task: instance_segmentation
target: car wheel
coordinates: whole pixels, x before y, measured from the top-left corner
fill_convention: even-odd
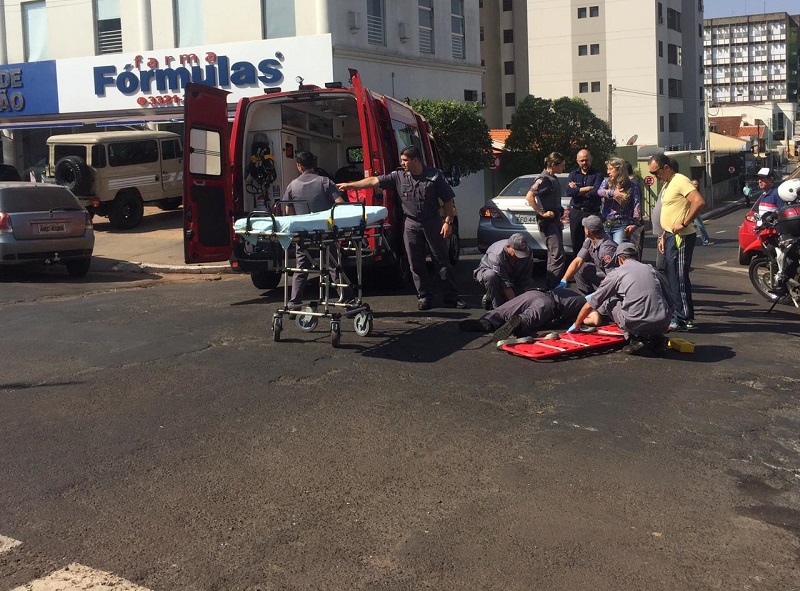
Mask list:
[[[740,265],[749,265],[753,257],[753,253],[749,253],[744,251],[740,245],[738,248],[738,261]]]
[[[264,290],[276,288],[280,283],[281,275],[280,273],[268,271],[259,271],[250,273],[253,285],[258,289]]]
[[[109,220],[112,226],[117,229],[130,229],[136,227],[141,223],[144,213],[142,200],[136,193],[129,192],[119,194],[111,205],[109,213]]]
[[[460,241],[458,225],[454,224],[452,228],[452,233],[449,240],[448,249],[449,258],[451,265],[457,265],[460,259]]]
[[[91,257],[65,262],[65,264],[68,274],[73,277],[83,277],[89,272],[91,264]]]
[[[76,194],[85,194],[89,190],[91,182],[91,172],[82,158],[75,156],[66,156],[58,161],[55,166],[55,179],[57,184],[64,186]]]

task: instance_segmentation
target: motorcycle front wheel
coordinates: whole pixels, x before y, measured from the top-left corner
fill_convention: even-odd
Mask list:
[[[769,260],[767,257],[759,257],[751,261],[748,272],[750,280],[758,293],[769,302],[775,301],[776,297],[768,292],[774,286],[774,278],[777,271],[777,265]],[[778,303],[783,304],[791,303],[791,299],[788,295],[778,300]]]

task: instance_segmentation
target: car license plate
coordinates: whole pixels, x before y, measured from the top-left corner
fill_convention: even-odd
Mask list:
[[[525,224],[533,224],[537,223],[537,217],[534,215],[516,214],[516,218],[518,223]]]
[[[65,223],[39,223],[38,226],[38,233],[43,234],[62,233],[66,232],[66,227]]]

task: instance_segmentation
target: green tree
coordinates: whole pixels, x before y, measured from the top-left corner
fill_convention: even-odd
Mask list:
[[[584,99],[564,97],[554,100],[545,99],[529,95],[519,102],[511,122],[511,133],[506,143],[506,149],[509,153],[506,160],[508,167],[515,176],[542,171],[544,158],[549,153],[555,151],[563,154],[567,162],[567,170],[575,168],[577,151],[585,148],[591,152],[595,163],[605,162],[613,153],[616,146],[607,123],[594,114]]]
[[[488,126],[480,112],[480,108],[477,103],[467,102],[458,102],[450,100],[410,99],[411,106],[429,121],[444,161],[442,166],[447,170],[455,163],[461,168],[461,174],[465,176],[485,169],[491,163],[492,149]]]

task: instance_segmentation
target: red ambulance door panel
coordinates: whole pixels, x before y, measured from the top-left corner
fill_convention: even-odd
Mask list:
[[[205,85],[191,83],[186,86],[185,98],[184,175],[184,257],[186,263],[197,263],[229,260],[233,245],[232,222],[233,201],[227,114],[227,92]]]

